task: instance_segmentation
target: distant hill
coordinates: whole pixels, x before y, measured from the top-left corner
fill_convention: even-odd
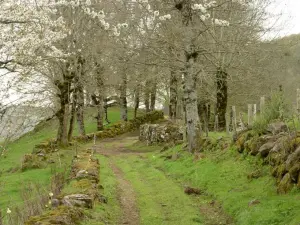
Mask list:
[[[249,59],[245,58],[244,68],[242,70],[238,75],[235,75],[234,80],[229,80],[229,105],[235,105],[242,108],[247,112],[247,103],[259,103],[259,98],[264,95],[267,96],[273,92],[279,90],[279,86],[282,85],[283,90],[287,99],[291,104],[295,105],[297,88],[300,88],[300,34],[292,35],[267,42],[263,42],[258,45]]]

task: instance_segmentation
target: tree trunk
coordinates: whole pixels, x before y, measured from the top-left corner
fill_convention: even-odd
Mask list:
[[[57,137],[57,143],[60,145],[67,146],[68,144],[68,129],[67,131],[68,123],[68,105],[65,105],[61,104],[61,108],[57,114],[58,119],[59,121],[59,125]]]
[[[171,70],[170,83],[170,96],[169,111],[169,115],[170,119],[175,120],[177,117],[176,113],[177,111],[177,106],[178,94],[177,90],[178,86],[178,78],[176,72],[172,71]]]
[[[135,88],[134,101],[134,118],[138,117],[137,116],[137,112],[139,107],[140,99],[140,85],[137,85],[136,90]]]
[[[72,138],[74,127],[75,116],[76,110],[76,93],[74,93],[73,98],[72,104],[71,106],[70,119],[69,126],[68,137],[68,141],[70,142]]]
[[[79,135],[84,136],[86,135],[84,121],[84,95],[83,88],[81,84],[76,84],[79,86],[75,89],[77,89],[77,107],[76,111],[77,117],[77,121],[79,133]]]
[[[187,134],[188,148],[190,152],[194,152],[195,150],[199,149],[200,137],[199,120],[197,104],[197,93],[196,88],[197,76],[193,71],[193,66],[195,62],[195,57],[188,54],[187,56],[186,54],[186,70],[184,76],[184,102],[186,114],[187,132]]]
[[[154,111],[155,109],[156,96],[157,88],[157,83],[154,81],[150,82],[152,83],[151,87],[150,98],[150,111]]]
[[[149,85],[150,87],[150,83],[147,79],[145,86],[144,93],[144,100],[146,113],[150,112],[150,102],[149,100],[150,96]]]
[[[65,82],[55,81],[55,84],[58,88],[60,92],[58,95],[60,103],[60,108],[56,115],[58,119],[59,123],[58,131],[57,136],[57,143],[60,145],[67,146],[68,144],[68,126],[69,106],[69,96],[71,79],[65,79]]]
[[[127,100],[127,77],[125,73],[124,73],[122,77],[122,83],[120,89],[120,99],[121,115],[121,120],[126,121],[128,121],[128,117]]]
[[[200,144],[201,132],[199,128],[199,121],[197,103],[197,91],[196,87],[197,79],[197,74],[195,70],[194,72],[194,67],[198,54],[193,43],[194,37],[194,31],[192,23],[192,0],[188,0],[184,1],[177,1],[176,7],[181,13],[182,19],[182,23],[184,27],[183,32],[184,49],[183,53],[185,61],[184,70],[184,80],[183,78],[184,86],[184,102],[186,113],[187,140],[188,148],[189,152],[193,152],[200,148]]]
[[[110,122],[108,118],[108,103],[107,105],[108,100],[106,97],[104,100],[104,107],[105,121],[108,123],[106,124],[110,124]]]
[[[208,135],[209,130],[208,125],[208,114],[207,116],[208,111],[207,106],[209,105],[204,101],[205,102],[198,100],[198,113],[199,119],[201,123],[202,125],[203,123],[203,130],[205,131],[206,135],[207,137]]]
[[[227,76],[228,76],[226,72],[220,68],[219,68],[216,74],[217,94],[216,102],[217,100],[216,107],[216,113],[218,116],[218,122],[219,122],[218,126],[220,130],[225,130],[226,128],[226,114],[228,95]]]
[[[103,119],[104,117],[104,99],[101,93],[99,96],[97,96],[94,94],[92,95],[91,96],[93,102],[97,107],[97,117],[96,115],[97,123],[97,131],[100,131],[104,129]]]

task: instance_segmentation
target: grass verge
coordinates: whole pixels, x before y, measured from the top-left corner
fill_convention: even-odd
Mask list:
[[[121,212],[120,206],[117,197],[117,181],[115,176],[112,170],[109,165],[109,159],[103,156],[97,155],[97,158],[99,158],[100,164],[100,182],[104,188],[102,193],[108,200],[107,204],[100,203],[96,205],[89,218],[85,219],[80,225],[91,225],[118,224],[118,219],[120,218]]]
[[[260,163],[251,157],[246,157],[231,150],[227,150],[212,152],[205,152],[199,161],[194,162],[194,156],[182,151],[181,146],[177,146],[163,153],[151,154],[149,158],[149,164],[161,169],[172,178],[180,182],[187,182],[213,195],[215,199],[222,203],[224,210],[230,214],[235,220],[236,224],[243,225],[298,225],[300,221],[300,192],[295,189],[290,193],[286,195],[277,195],[275,181],[270,175],[269,167],[260,165]],[[261,171],[262,175],[256,179],[250,179],[246,176],[257,170],[258,167]],[[174,161],[168,160],[162,156],[170,155],[180,152],[180,158]],[[259,201],[259,204],[249,205],[249,202],[256,199]]]

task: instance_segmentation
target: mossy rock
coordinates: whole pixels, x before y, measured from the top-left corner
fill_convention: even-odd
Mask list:
[[[293,187],[292,181],[291,177],[289,173],[286,173],[279,183],[278,185],[277,192],[280,194],[285,194],[289,192]]]
[[[258,136],[255,136],[253,137],[245,143],[245,151],[249,152],[252,155],[257,155],[259,153],[259,149],[264,143],[263,139]]]
[[[297,183],[298,177],[299,172],[300,174],[300,162],[299,162],[295,164],[289,169],[289,172],[291,176],[292,181],[295,183]]]
[[[46,157],[41,157],[35,154],[25,154],[23,157],[22,161],[21,170],[24,171],[31,169],[38,169],[45,168],[47,165],[46,161]]]
[[[298,135],[297,137],[291,140],[290,143],[291,147],[294,149],[296,149],[300,144],[300,138]]]
[[[64,225],[74,225],[79,224],[79,223],[84,217],[84,212],[81,208],[76,207],[59,206],[59,207],[49,211],[42,215],[38,216],[32,217],[26,222],[25,221],[25,225],[51,225],[55,224]]]
[[[282,178],[287,172],[285,164],[284,163],[280,165],[275,167],[272,171],[272,174],[273,176],[278,178],[278,180],[279,182]]]
[[[246,131],[243,133],[239,134],[237,139],[236,144],[238,152],[242,153],[245,149],[245,143],[249,140],[250,140],[251,137],[253,137],[253,132],[251,131]]]
[[[284,163],[284,155],[281,153],[283,152],[271,151],[268,156],[267,160],[270,165],[273,166],[277,166],[283,163]]]

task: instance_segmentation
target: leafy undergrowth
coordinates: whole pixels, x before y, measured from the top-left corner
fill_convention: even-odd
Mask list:
[[[203,218],[200,216],[199,211],[190,198],[183,191],[183,187],[179,186],[171,180],[166,177],[162,172],[149,165],[147,162],[136,156],[125,156],[127,157],[122,156],[115,159],[117,165],[124,173],[126,178],[132,185],[137,195],[137,199],[140,215],[140,224],[144,225],[163,224],[177,225],[190,224],[188,225],[197,224],[202,224]]]
[[[120,206],[117,197],[117,181],[115,176],[112,170],[109,165],[109,159],[103,156],[96,155],[100,162],[100,176],[99,174],[100,183],[103,187],[103,196],[107,197],[108,204],[104,204],[102,203],[96,204],[94,209],[89,217],[84,220],[80,225],[91,225],[118,224],[118,219],[120,218],[121,212]]]
[[[35,145],[55,137],[57,130],[57,122],[54,118],[53,120],[48,121],[41,124],[33,131],[25,135],[24,136],[8,145],[5,155],[0,157],[0,210],[4,213],[8,207],[11,208],[15,206],[21,206],[24,202],[21,196],[22,189],[26,187],[26,183],[37,183],[44,187],[46,194],[49,190],[50,178],[54,171],[59,172],[67,169],[65,168],[70,165],[71,159],[75,152],[74,148],[60,149],[58,153],[64,155],[58,158],[55,152],[51,158],[54,162],[50,164],[45,168],[41,169],[37,169],[27,170],[23,172],[20,170],[22,158],[25,154],[31,153]],[[86,110],[85,124],[87,133],[96,131],[96,121],[94,117],[96,114],[96,109],[91,108]],[[108,112],[109,114],[110,125],[120,120],[120,113],[118,108],[109,108]],[[129,118],[133,118],[133,113],[131,109],[129,111]],[[74,135],[79,134],[75,126]]]
[[[206,192],[211,194],[216,200],[222,203],[224,210],[232,216],[237,224],[242,225],[298,225],[300,222],[300,192],[296,189],[286,195],[277,195],[275,181],[270,175],[269,167],[260,165],[260,162],[251,157],[246,157],[237,153],[233,150],[227,150],[211,152],[204,152],[201,156],[199,160],[195,161],[195,157],[181,150],[182,146],[177,146],[162,153],[149,154],[149,164],[155,166],[163,171],[170,177],[182,183],[188,183],[193,186],[197,187]],[[249,179],[249,175],[260,169],[260,177]],[[168,156],[179,153],[179,158],[175,160],[168,159],[164,156]],[[257,200],[258,204],[248,205],[253,200]]]

